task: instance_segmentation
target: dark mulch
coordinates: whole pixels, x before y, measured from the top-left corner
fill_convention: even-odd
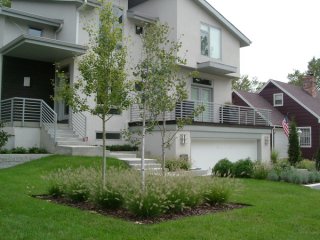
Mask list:
[[[152,218],[144,218],[138,217],[132,214],[124,209],[111,210],[101,209],[98,208],[92,204],[87,202],[74,202],[68,199],[61,197],[54,197],[47,195],[37,195],[33,197],[40,199],[72,207],[87,211],[94,213],[99,214],[106,216],[110,216],[122,219],[133,222],[137,224],[153,224],[173,220],[179,219],[185,217],[194,216],[198,216],[216,213],[221,212],[230,211],[228,210],[238,209],[250,206],[250,205],[235,203],[227,203],[219,205],[213,206],[206,205],[202,205],[192,209],[187,209],[182,212],[176,213],[168,213],[158,217]]]

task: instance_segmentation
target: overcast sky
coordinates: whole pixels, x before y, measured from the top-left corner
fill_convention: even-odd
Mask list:
[[[320,0],[206,0],[240,30],[244,34],[252,41],[252,45],[241,49],[241,74],[247,74],[251,77],[257,76],[259,81],[266,81],[270,79],[275,79],[280,81],[287,82],[287,74],[292,72],[296,69],[303,71],[307,69],[307,63],[311,60],[313,56],[320,58]]]

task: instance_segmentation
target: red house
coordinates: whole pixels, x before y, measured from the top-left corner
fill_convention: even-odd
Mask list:
[[[255,97],[250,94],[239,91],[233,91],[233,103],[239,105],[251,106],[256,107],[262,99],[269,103],[275,110],[272,114],[280,115],[276,112],[280,112],[283,116],[287,116],[290,121],[295,120],[300,131],[300,143],[302,154],[304,158],[313,159],[320,145],[319,132],[320,134],[320,94],[317,89],[316,81],[315,77],[310,75],[304,77],[303,87],[299,87],[286,83],[270,79],[258,93],[254,93]],[[285,144],[275,140],[275,149],[277,144],[283,145]],[[275,126],[279,123],[277,120],[277,124],[272,124],[273,126],[278,127],[280,126]]]

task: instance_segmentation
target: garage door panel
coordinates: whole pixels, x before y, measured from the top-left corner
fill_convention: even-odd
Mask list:
[[[207,169],[211,168],[220,160],[227,157],[230,161],[234,162],[240,159],[249,158],[256,161],[257,155],[257,140],[192,140],[191,149],[191,154],[192,166],[195,168]]]

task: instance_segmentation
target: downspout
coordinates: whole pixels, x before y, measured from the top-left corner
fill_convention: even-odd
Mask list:
[[[79,34],[80,18],[80,11],[88,4],[88,0],[83,0],[83,2],[76,10],[76,44],[79,44]]]
[[[60,33],[64,25],[64,23],[61,23],[57,30],[55,32],[55,38],[57,41],[57,34]]]
[[[275,126],[273,126],[271,136],[272,134],[272,141],[271,150],[274,151],[275,141],[274,143],[275,139]]]

